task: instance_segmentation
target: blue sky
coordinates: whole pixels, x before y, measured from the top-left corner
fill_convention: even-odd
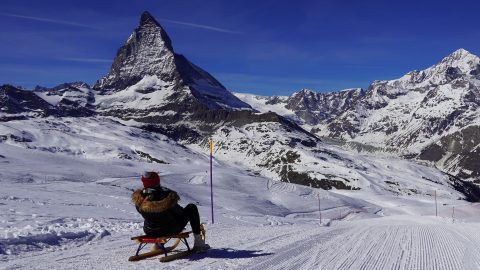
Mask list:
[[[29,88],[36,85],[53,86],[64,82],[80,80],[91,84],[107,73],[116,52],[136,26],[142,12],[147,9],[166,29],[173,42],[174,49],[215,76],[230,90],[268,95],[286,95],[305,87],[320,91],[330,91],[353,87],[367,87],[373,80],[397,78],[411,70],[425,68],[437,62],[458,48],[464,48],[475,54],[480,55],[480,28],[478,23],[480,2],[463,0],[457,1],[320,1],[275,1],[197,0],[193,1],[129,0],[101,1],[1,0],[0,8],[0,84],[7,83]]]

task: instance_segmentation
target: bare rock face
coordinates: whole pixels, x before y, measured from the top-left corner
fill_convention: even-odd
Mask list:
[[[174,53],[170,39],[165,31],[160,25],[148,12],[144,12],[141,17],[139,26],[134,31],[123,46],[118,49],[117,54],[114,60],[110,71],[108,75],[98,81],[94,86],[95,89],[109,89],[122,90],[127,87],[135,84],[147,75],[156,75],[164,81],[172,82],[180,77],[176,70]]]
[[[286,103],[285,108],[295,111],[296,115],[310,125],[316,125],[322,123],[327,123],[339,116],[342,112],[349,110],[364,94],[362,89],[357,88],[355,89],[348,89],[337,92],[323,93],[316,92],[306,89],[304,89],[296,93],[289,97]]]
[[[439,140],[423,149],[419,156],[420,159],[435,162],[437,166],[443,168],[448,171],[454,172],[458,176],[464,179],[470,179],[479,184],[480,184],[480,126],[476,125],[472,125],[453,133],[443,137]]]

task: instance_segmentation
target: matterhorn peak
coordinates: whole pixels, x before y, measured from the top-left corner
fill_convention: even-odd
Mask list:
[[[99,80],[94,87],[97,89],[113,89],[120,90],[137,83],[146,76],[150,76],[155,75],[165,81],[172,81],[179,77],[176,69],[174,52],[171,41],[166,32],[154,18],[151,14],[146,11],[140,17],[139,25],[133,32],[122,47],[118,51],[108,75]]]
[[[160,37],[164,42],[166,47],[170,50],[173,51],[173,47],[172,47],[170,38],[169,37],[166,32],[160,24],[148,11],[144,11],[141,16],[140,19],[139,25],[137,29],[137,30],[144,29],[146,32],[145,28],[146,29],[152,28],[149,34],[150,35],[157,33],[159,33]]]
[[[141,16],[140,21],[140,26],[149,25],[153,25],[161,27],[160,26],[160,25],[155,19],[148,11],[144,11]]]
[[[166,32],[160,24],[148,11],[144,11],[141,15],[139,25],[134,33],[140,33],[142,34],[137,36],[140,38],[147,38],[150,36],[155,36],[155,37],[159,36],[162,41],[163,41],[165,46],[171,51],[173,51],[173,47],[172,47],[170,38]]]
[[[219,82],[207,72],[192,63],[185,57],[174,52],[171,41],[166,32],[150,13],[146,11],[141,15],[139,24],[123,45],[119,49],[108,74],[96,82],[94,89],[105,90],[109,92],[116,92],[131,89],[130,87],[136,85],[137,92],[147,93],[160,91],[165,88],[172,87],[179,91],[187,89],[194,97],[209,108],[240,108],[251,109],[251,107],[234,96]],[[181,92],[177,93],[171,96],[176,96]]]

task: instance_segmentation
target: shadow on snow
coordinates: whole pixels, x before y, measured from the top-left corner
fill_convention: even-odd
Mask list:
[[[261,253],[260,254],[261,250],[239,250],[228,248],[223,248],[219,249],[211,249],[204,253],[192,254],[194,255],[187,257],[191,260],[199,260],[205,258],[231,259],[251,258],[271,255],[275,253]]]

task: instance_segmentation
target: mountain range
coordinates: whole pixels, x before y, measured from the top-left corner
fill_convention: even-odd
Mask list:
[[[368,151],[390,151],[404,157],[427,161],[446,172],[468,179],[479,182],[480,170],[480,132],[480,58],[463,49],[459,49],[436,64],[424,70],[410,72],[398,79],[385,81],[375,81],[366,89],[348,89],[336,92],[322,93],[304,89],[289,96],[266,97],[239,93],[236,95],[259,111],[273,111],[295,121],[304,128],[319,136],[340,140],[347,143],[355,143]]]
[[[208,137],[213,137],[216,157],[244,167],[250,171],[277,180],[327,189],[380,189],[399,194],[425,193],[424,189],[433,182],[451,186],[462,192],[469,200],[479,200],[477,190],[470,182],[480,182],[480,110],[480,59],[461,48],[434,66],[422,71],[413,71],[396,80],[373,82],[368,89],[350,89],[329,93],[321,93],[305,89],[290,96],[265,97],[246,94],[233,94],[210,74],[173,50],[172,42],[163,28],[148,12],[144,12],[137,27],[119,49],[109,72],[92,86],[82,82],[66,83],[53,88],[37,87],[31,91],[8,85],[0,86],[0,122],[11,123],[0,130],[0,142],[30,149],[38,149],[61,154],[90,156],[87,149],[72,151],[52,145],[44,147],[46,133],[39,137],[21,125],[49,127],[41,130],[64,130],[66,124],[77,118],[116,125],[165,135],[180,145],[202,153],[207,147]],[[134,145],[109,149],[117,159],[137,159],[158,162],[164,159],[136,149]],[[440,176],[418,162],[437,167],[444,172]],[[347,147],[352,143],[357,145],[362,153],[354,153]],[[375,154],[389,152],[385,160]],[[332,139],[347,150],[331,145]],[[366,158],[362,152],[373,152]],[[132,139],[140,133],[132,131]],[[79,132],[71,132],[72,139]],[[412,184],[412,177],[418,180]],[[413,159],[408,161],[397,158]]]

